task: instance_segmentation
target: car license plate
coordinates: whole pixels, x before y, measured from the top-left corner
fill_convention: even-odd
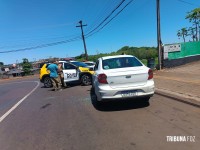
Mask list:
[[[137,91],[122,91],[121,93],[122,97],[129,97],[136,96],[137,95]]]

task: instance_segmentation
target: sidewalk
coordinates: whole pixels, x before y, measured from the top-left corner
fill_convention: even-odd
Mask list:
[[[164,69],[159,71],[155,71],[154,74],[154,78],[156,90],[156,93],[161,93],[166,95],[167,96],[177,97],[185,101],[192,102],[200,104],[200,61],[199,61],[177,67],[168,69]]]

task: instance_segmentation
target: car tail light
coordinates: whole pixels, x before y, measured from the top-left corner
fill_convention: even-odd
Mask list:
[[[150,69],[149,68],[148,75],[148,80],[153,79],[153,71]]]
[[[107,80],[107,76],[104,74],[99,74],[98,77],[98,82],[104,84],[108,84]]]

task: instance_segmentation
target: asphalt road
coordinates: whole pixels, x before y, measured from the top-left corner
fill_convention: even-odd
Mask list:
[[[200,145],[200,109],[156,94],[150,99],[150,103],[140,102],[141,99],[106,103],[100,106],[96,106],[92,99],[91,86],[86,86],[74,85],[59,92],[55,92],[43,87],[38,83],[38,79],[30,79],[9,81],[0,83],[0,150],[134,150],[167,150],[171,149],[182,150],[198,150]],[[188,138],[187,141],[179,142],[171,142],[167,136],[179,136]]]

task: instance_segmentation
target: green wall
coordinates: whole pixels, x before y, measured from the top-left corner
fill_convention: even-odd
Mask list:
[[[198,42],[193,42],[181,43],[181,51],[179,52],[169,52],[168,54],[168,58],[169,60],[182,58],[190,56],[200,55],[200,41]]]

